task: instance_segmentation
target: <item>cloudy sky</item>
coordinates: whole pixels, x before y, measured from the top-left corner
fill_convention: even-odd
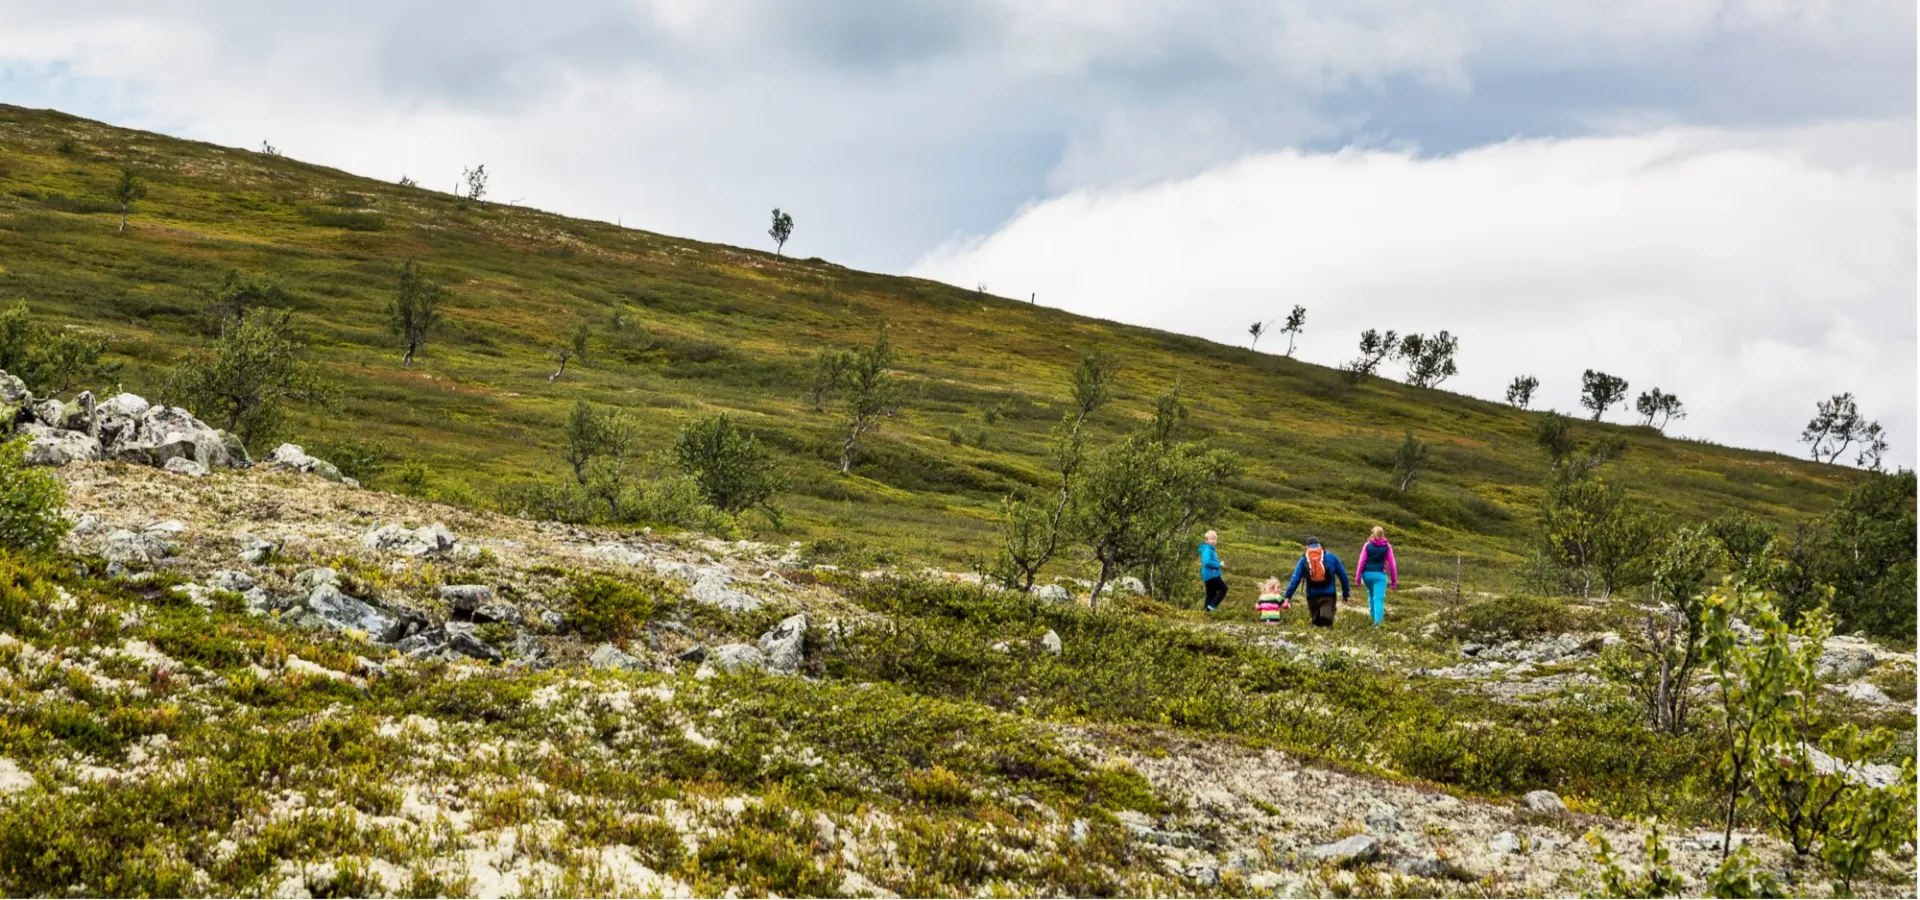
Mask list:
[[[921,275],[1100,316],[1244,344],[1246,326],[1304,304],[1310,314],[1299,356],[1331,365],[1351,356],[1360,329],[1451,330],[1462,341],[1455,390],[1496,398],[1515,374],[1537,375],[1546,405],[1574,408],[1582,369],[1597,368],[1681,395],[1693,413],[1674,432],[1790,453],[1816,399],[1847,390],[1894,434],[1893,462],[1915,462],[1915,10],[1903,0],[1270,0],[1266,2],[779,0],[255,3],[0,3],[0,100],[242,147],[270,140],[290,157],[451,189],[464,165],[486,163],[496,198],[708,240],[763,246],[768,209],[780,205],[797,220],[789,252],[876,270]]]

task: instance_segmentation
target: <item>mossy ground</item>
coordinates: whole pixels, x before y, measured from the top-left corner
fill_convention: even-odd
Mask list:
[[[1257,625],[1239,604],[1214,617],[1137,597],[1081,609],[936,579],[866,579],[831,570],[775,594],[754,613],[724,613],[690,600],[683,585],[581,554],[619,534],[475,514],[453,520],[460,539],[488,549],[460,561],[408,562],[360,546],[360,535],[386,521],[435,521],[454,509],[308,479],[253,471],[193,479],[113,463],[63,469],[76,505],[121,527],[181,509],[180,557],[140,581],[104,578],[84,536],[59,560],[0,559],[0,758],[32,783],[0,795],[0,892],[12,894],[597,894],[665,892],[783,894],[1249,895],[1285,891],[1361,895],[1560,894],[1587,888],[1581,833],[1598,826],[1620,847],[1635,843],[1620,814],[1655,814],[1682,829],[1712,820],[1710,734],[1677,741],[1650,734],[1618,688],[1505,698],[1474,682],[1418,674],[1457,659],[1460,641],[1505,639],[1473,623],[1527,620],[1525,631],[1604,629],[1618,615],[1609,604],[1563,609],[1551,623],[1506,614],[1540,605],[1524,599],[1397,593],[1382,629],[1350,606],[1333,630]],[[537,666],[407,661],[355,635],[297,630],[221,594],[202,609],[172,586],[229,566],[239,530],[287,541],[280,558],[246,569],[276,591],[307,565],[331,564],[349,593],[442,619],[438,585],[478,580],[515,606],[576,612],[580,598],[623,612],[626,647],[660,671],[594,672],[581,662],[607,616],[537,630],[550,649]],[[673,657],[682,646],[749,640],[797,609],[812,619],[801,678],[745,674],[704,679]],[[1311,847],[1363,831],[1396,842],[1382,861],[1344,868],[1315,865]],[[695,558],[707,548],[742,575],[765,565],[750,547],[649,544],[649,552]],[[1559,791],[1577,815],[1550,821],[1515,812],[1515,796],[1541,787]],[[1489,853],[1491,837],[1512,830],[1540,848],[1521,855]],[[1438,876],[1398,870],[1410,854],[1437,860]],[[1398,833],[1371,820],[1384,804],[1406,819]],[[1911,861],[1885,860],[1875,892]],[[1688,865],[1711,865],[1710,852],[1683,850]],[[1911,663],[1876,671],[1891,686]]]

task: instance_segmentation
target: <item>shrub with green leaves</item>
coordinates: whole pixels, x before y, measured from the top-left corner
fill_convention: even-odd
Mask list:
[[[1510,595],[1476,600],[1444,612],[1441,621],[1441,633],[1457,638],[1490,641],[1521,640],[1540,636],[1565,633],[1576,629],[1580,618],[1562,599],[1523,595]]]
[[[1915,762],[1911,755],[1903,757],[1897,779],[1890,785],[1872,784],[1865,764],[1889,750],[1895,736],[1884,728],[1865,732],[1850,724],[1835,725],[1821,700],[1819,662],[1835,619],[1823,605],[1807,611],[1791,629],[1767,593],[1728,584],[1717,589],[1707,600],[1704,639],[1719,692],[1722,748],[1718,768],[1724,784],[1723,843],[1743,806],[1801,857],[1816,853],[1828,866],[1838,892],[1846,894],[1877,853],[1892,853],[1910,837],[1914,826]],[[1736,619],[1746,624],[1747,638],[1735,627]]]
[[[596,573],[574,578],[568,591],[572,604],[567,619],[574,630],[587,640],[624,642],[656,611],[656,597],[639,587],[611,576]]]
[[[226,322],[211,349],[193,354],[176,368],[162,393],[170,404],[187,407],[200,417],[238,436],[250,449],[270,441],[282,429],[285,403],[294,400],[324,401],[326,392],[304,357],[302,347],[290,327],[290,312],[253,308]]]
[[[675,453],[680,467],[693,478],[707,504],[726,513],[736,515],[750,509],[760,509],[778,524],[780,518],[778,510],[772,503],[772,497],[785,486],[773,460],[752,434],[736,426],[729,415],[721,414],[696,420],[683,428],[676,442]]]
[[[48,552],[56,549],[69,527],[63,513],[65,494],[60,480],[46,469],[28,466],[25,461],[26,440],[16,439],[0,445],[0,548],[31,553]]]
[[[101,374],[100,359],[108,344],[104,339],[47,327],[33,320],[28,305],[23,300],[0,311],[0,370],[20,378],[32,393],[43,396],[64,392],[78,382]]]

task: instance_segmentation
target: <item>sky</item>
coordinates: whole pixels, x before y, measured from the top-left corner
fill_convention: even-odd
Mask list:
[[[42,4],[0,0],[0,99],[241,148],[270,141],[288,157],[451,190],[465,166],[486,164],[493,198],[697,239],[763,247],[771,207],[794,215],[790,254],[975,287],[1095,316],[1246,345],[1248,325],[1308,308],[1297,356],[1330,366],[1351,358],[1363,328],[1457,335],[1460,373],[1442,387],[1497,400],[1517,374],[1539,378],[1537,405],[1575,410],[1582,371],[1596,369],[1682,397],[1690,414],[1668,433],[1805,455],[1797,439],[1817,400],[1846,391],[1893,435],[1889,464],[1915,464],[1915,6],[1892,0],[1165,0],[973,0],[658,0],[339,2],[294,5],[214,0]]]

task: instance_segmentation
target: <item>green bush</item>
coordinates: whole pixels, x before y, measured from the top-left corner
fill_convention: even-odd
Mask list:
[[[387,444],[378,441],[348,436],[329,443],[320,443],[317,448],[318,455],[335,465],[344,476],[365,482],[382,472],[398,457]],[[424,489],[424,477],[418,486]],[[409,493],[421,493],[418,489]]]
[[[52,552],[70,527],[63,513],[65,497],[63,484],[50,471],[28,466],[25,460],[26,440],[18,438],[0,446],[0,548],[30,553]]]
[[[571,611],[566,619],[583,638],[593,641],[623,641],[632,636],[641,624],[656,612],[656,598],[640,588],[619,579],[601,574],[591,574],[574,578],[570,586]]]
[[[100,359],[106,348],[106,341],[44,326],[32,320],[28,306],[24,301],[0,311],[0,370],[20,378],[33,393],[44,396],[65,391],[78,380],[101,374]]]
[[[778,524],[779,515],[770,498],[784,486],[771,457],[753,435],[737,427],[729,416],[722,414],[700,419],[688,424],[680,433],[675,446],[676,457],[682,469],[691,476],[707,504],[728,514],[737,515],[749,509],[760,508]]]
[[[1563,633],[1578,629],[1580,618],[1563,600],[1525,595],[1512,595],[1473,601],[1455,609],[1442,612],[1441,627],[1443,633],[1456,638],[1492,641],[1519,640],[1538,636]]]
[[[269,442],[281,429],[287,400],[324,401],[326,394],[314,371],[303,357],[303,351],[290,326],[290,312],[255,308],[227,321],[211,350],[194,354],[175,369],[162,394],[171,405],[184,406],[214,425],[237,435],[250,449]]]

